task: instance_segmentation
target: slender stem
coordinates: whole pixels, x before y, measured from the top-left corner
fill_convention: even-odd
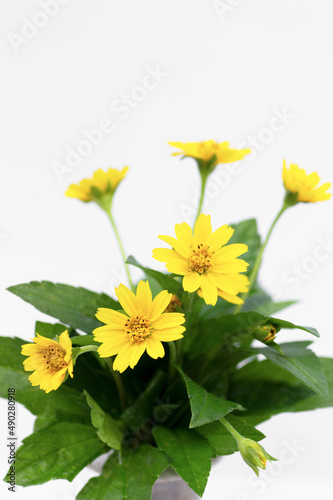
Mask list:
[[[235,439],[238,443],[239,438],[241,438],[244,436],[241,436],[227,420],[224,419],[226,418],[221,418],[220,421],[224,426],[230,433]]]
[[[266,238],[260,249],[255,262],[251,273],[249,277],[249,287],[247,292],[242,297],[244,303],[239,305],[235,308],[234,313],[240,312],[243,306],[255,283],[257,276],[261,263],[263,255],[271,235],[276,224],[284,212],[288,208],[288,204],[284,203],[281,209],[275,218],[269,230]]]
[[[124,411],[126,407],[126,400],[124,387],[119,373],[113,370],[113,360],[110,358],[105,358],[105,360],[109,368],[114,380],[117,387],[120,403],[120,404],[122,411]]]
[[[202,207],[204,198],[206,184],[208,176],[200,172],[201,176],[201,192],[200,197],[199,204],[195,220],[194,225],[195,226],[201,212]]]
[[[177,354],[176,347],[174,343],[175,342],[168,342],[170,356],[169,365],[169,379],[171,380],[174,376],[176,372],[176,370],[175,366],[177,362]]]
[[[74,347],[72,351],[73,360],[74,358],[75,360],[78,356],[87,352],[97,351],[98,347],[99,346],[93,345],[87,345],[89,346],[78,347]]]
[[[135,291],[128,265],[126,262],[126,256],[122,242],[114,219],[111,212],[111,207],[109,210],[105,210],[106,213],[110,221],[114,231],[118,244],[124,263],[125,269],[128,279],[131,288],[133,292]]]

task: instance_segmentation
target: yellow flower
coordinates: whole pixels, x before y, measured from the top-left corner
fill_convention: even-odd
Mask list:
[[[173,153],[174,156],[182,154],[185,157],[191,157],[199,161],[208,162],[215,156],[216,157],[211,168],[221,163],[231,163],[242,159],[247,154],[251,152],[250,148],[241,150],[229,148],[229,142],[218,143],[213,140],[203,141],[204,142],[194,143],[170,142],[168,143],[182,151]]]
[[[171,300],[172,294],[166,291],[160,292],[153,300],[151,291],[148,282],[140,281],[137,287],[136,295],[124,285],[121,284],[114,290],[125,313],[105,308],[99,308],[95,317],[107,325],[98,328],[93,331],[94,339],[102,344],[98,349],[99,356],[104,357],[117,356],[113,364],[113,369],[123,373],[128,367],[134,368],[145,351],[151,357],[155,359],[166,355],[162,342],[168,342],[180,339],[185,329],[182,325],[186,321],[183,313],[164,313]]]
[[[59,342],[42,336],[37,333],[33,340],[34,344],[31,343],[22,345],[22,354],[29,357],[23,362],[25,371],[34,371],[29,377],[29,380],[33,386],[38,386],[47,393],[51,391],[59,388],[68,373],[73,378],[72,343],[66,329],[59,337]]]
[[[127,166],[121,170],[110,168],[105,172],[101,169],[95,171],[92,178],[88,179],[84,179],[79,182],[79,184],[71,184],[65,194],[66,196],[79,199],[85,202],[89,202],[99,198],[106,194],[113,195],[117,187],[125,176],[128,170]]]
[[[162,240],[171,245],[172,249],[158,248],[153,251],[153,256],[157,261],[165,262],[168,270],[172,273],[184,276],[182,284],[185,291],[194,292],[198,289],[207,304],[216,305],[218,295],[232,303],[242,303],[241,299],[237,297],[238,293],[247,291],[248,278],[238,273],[246,272],[248,263],[236,258],[249,250],[246,244],[231,244],[226,246],[234,231],[230,226],[223,225],[213,233],[209,215],[201,214],[196,222],[193,235],[190,227],[187,223],[177,224],[175,230],[177,239],[167,236],[158,236]]]
[[[297,165],[291,164],[288,170],[284,159],[283,170],[283,182],[286,190],[292,193],[297,193],[297,202],[315,202],[327,200],[331,198],[331,194],[326,192],[331,186],[331,183],[326,183],[319,187],[315,187],[320,183],[320,179],[317,173],[306,174],[305,170],[298,167]]]

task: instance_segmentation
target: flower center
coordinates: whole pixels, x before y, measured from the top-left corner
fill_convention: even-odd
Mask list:
[[[52,345],[51,345],[46,348],[43,357],[45,360],[47,370],[51,368],[56,371],[61,369],[67,367],[67,363],[64,360],[65,354],[66,354],[60,347]]]
[[[209,252],[209,246],[201,244],[197,245],[197,249],[193,249],[191,254],[189,258],[189,263],[191,270],[196,272],[200,274],[206,274],[209,269],[212,265],[211,257],[213,252]]]
[[[145,315],[138,315],[127,319],[125,325],[125,333],[128,334],[131,341],[142,341],[146,338],[151,335],[153,329],[149,320]]]

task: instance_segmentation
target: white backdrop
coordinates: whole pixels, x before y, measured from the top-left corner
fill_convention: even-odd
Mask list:
[[[93,290],[110,292],[124,278],[120,256],[106,218],[97,207],[63,197],[68,185],[92,174],[98,168],[130,166],[130,172],[117,194],[114,211],[128,253],[134,253],[139,261],[162,270],[164,266],[151,259],[151,249],[158,246],[157,234],[172,234],[175,223],[190,220],[200,184],[194,161],[173,159],[167,141],[229,140],[234,147],[246,144],[255,152],[232,173],[220,165],[209,184],[205,211],[212,214],[213,227],[258,216],[260,232],[265,234],[283,199],[281,173],[283,157],[310,171],[317,170],[325,182],[333,179],[330,145],[332,138],[332,27],[333,3],[329,0],[314,2],[310,0],[177,0],[122,0],[18,0],[0,4],[2,77],[1,82],[1,214],[0,225],[2,334],[30,339],[34,332],[34,321],[50,319],[4,290],[10,285],[42,279],[84,286]],[[259,426],[268,437],[263,443],[268,452],[282,460],[261,474],[260,482],[251,482],[252,473],[237,454],[226,458],[214,468],[203,500],[293,499],[296,492],[305,500],[332,490],[332,409],[292,415],[283,414]],[[260,281],[279,299],[300,299],[300,303],[279,314],[282,318],[317,327],[322,335],[312,347],[317,354],[333,356],[331,316],[333,255],[332,202],[309,205],[300,204],[283,216],[266,251]],[[17,490],[16,499],[72,499],[91,473],[84,469],[72,483],[57,481],[41,486]],[[20,440],[31,432],[34,418],[19,405],[18,430]],[[5,401],[1,401],[1,475],[6,471]],[[289,340],[310,338],[304,332],[282,333]],[[0,483],[1,498],[11,498],[4,483]]]

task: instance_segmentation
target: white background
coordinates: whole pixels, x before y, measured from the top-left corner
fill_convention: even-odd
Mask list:
[[[172,158],[167,141],[229,140],[234,147],[251,141],[255,154],[239,164],[237,176],[228,174],[226,167],[220,166],[208,186],[210,198],[204,210],[212,215],[213,227],[257,216],[261,233],[265,234],[282,201],[281,167],[283,158],[310,171],[317,170],[324,181],[332,181],[332,24],[333,6],[331,0],[229,0],[219,2],[198,0],[124,0],[64,1],[54,16],[40,14],[42,1],[20,0],[0,3],[2,76],[1,81],[1,217],[0,224],[2,335],[30,338],[34,333],[34,321],[50,319],[4,290],[9,285],[43,279],[84,286],[93,290],[111,292],[123,276],[120,256],[105,215],[95,206],[63,197],[68,185],[92,174],[98,168],[130,166],[130,172],[117,194],[114,208],[127,251],[144,263],[162,270],[164,266],[152,260],[150,250],[158,245],[157,234],[172,234],[175,223],[190,219],[200,180],[193,160]],[[261,483],[250,484],[252,473],[237,454],[223,459],[213,470],[204,500],[294,499],[296,493],[305,500],[318,496],[327,498],[332,490],[332,408],[313,412],[277,416],[259,427],[268,437],[263,443],[270,454],[281,458],[280,466],[273,465],[261,474]],[[322,242],[332,241],[332,202],[309,205],[300,204],[282,217],[267,249],[260,280],[278,298],[299,298],[301,303],[279,314],[282,318],[317,327],[322,335],[312,347],[318,355],[333,356],[332,328],[331,324],[333,251],[331,242],[325,247]],[[56,175],[55,162],[64,164],[68,146],[75,149],[84,138],[83,130],[96,129],[105,117],[113,122],[113,128],[72,170]],[[59,481],[25,489],[19,488],[15,499],[72,499],[91,473],[85,470],[71,483]],[[18,411],[18,430],[21,440],[32,431],[33,417],[20,405]],[[7,468],[5,446],[5,404],[2,400],[1,469],[2,478]],[[125,99],[130,94],[133,109],[119,111],[119,100]],[[283,333],[286,340],[310,338],[304,332]],[[163,73],[156,85],[147,73],[157,68]],[[295,439],[301,451],[283,454]],[[2,498],[11,498],[3,482],[0,487]],[[142,91],[143,81],[156,88]],[[43,26],[29,29],[27,20]],[[288,118],[275,120],[279,112]],[[295,272],[301,272],[302,278],[295,278]]]

